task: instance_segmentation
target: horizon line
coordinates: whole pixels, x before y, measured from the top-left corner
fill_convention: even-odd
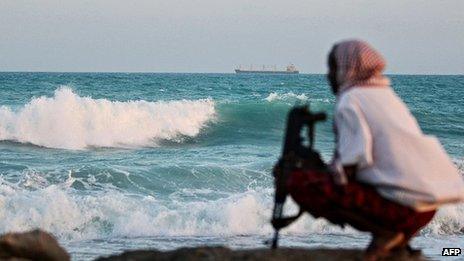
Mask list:
[[[28,71],[6,70],[4,71],[0,71],[0,73],[71,73],[100,73],[115,74],[119,73],[124,74],[233,74],[237,74],[233,72],[187,72],[177,71],[173,72],[165,71],[38,71],[40,70],[34,71],[35,70]],[[411,75],[424,76],[428,75],[441,76],[460,76],[464,75],[464,73],[405,73],[395,73],[389,72],[384,75]],[[300,72],[299,75],[325,75],[328,73],[312,72]],[[278,73],[274,75],[279,75]],[[294,76],[299,74],[295,74]]]

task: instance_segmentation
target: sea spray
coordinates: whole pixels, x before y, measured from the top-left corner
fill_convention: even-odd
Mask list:
[[[284,93],[285,94],[280,94],[276,92],[272,92],[264,99],[269,102],[278,101],[285,101],[289,102],[302,101],[308,101],[309,98],[304,94],[296,94],[292,92]]]
[[[270,103],[274,103],[278,102],[283,103],[288,105],[292,105],[300,103],[302,104],[309,103],[318,105],[318,106],[330,104],[334,102],[332,99],[326,98],[321,98],[311,97],[311,96],[304,93],[298,94],[297,94],[293,92],[281,93],[276,92],[272,92],[268,94],[264,100]]]
[[[175,140],[180,136],[196,137],[207,123],[213,119],[215,114],[215,107],[212,99],[149,102],[143,100],[122,102],[103,99],[94,99],[90,97],[80,97],[68,87],[62,87],[56,90],[53,97],[37,97],[15,111],[6,106],[0,107],[0,140],[9,140],[52,148],[73,149],[84,149],[90,147],[116,147],[149,146],[155,145],[158,140]]]
[[[211,200],[180,200],[176,197],[162,198],[156,196],[128,193],[110,185],[99,184],[104,189],[85,192],[72,187],[76,179],[70,175],[60,183],[50,184],[37,178],[37,174],[30,175],[26,173],[20,182],[12,183],[0,178],[0,220],[0,233],[11,231],[24,231],[39,227],[53,233],[61,239],[72,240],[85,240],[106,237],[119,237],[130,238],[135,237],[176,236],[205,236],[270,235],[273,230],[269,223],[272,206],[272,188],[250,188],[242,192],[228,193],[219,199]],[[450,205],[442,208],[433,220],[421,233],[429,235],[451,235],[462,234],[464,227],[464,205]],[[332,234],[350,235],[360,233],[349,227],[343,229],[337,226],[332,225],[323,219],[316,219],[306,214],[282,233],[288,235]],[[296,206],[290,198],[285,208],[288,214],[297,212]],[[188,193],[193,196],[196,194],[215,193],[215,191],[200,189],[191,189]]]
[[[254,190],[231,194],[218,200],[185,202],[160,200],[152,196],[129,195],[117,190],[108,188],[104,191],[96,193],[83,194],[71,188],[69,182],[57,185],[51,185],[43,189],[29,190],[2,181],[3,184],[0,189],[0,207],[9,210],[0,212],[0,232],[15,231],[23,231],[39,227],[57,235],[60,239],[79,240],[106,237],[134,237],[173,236],[223,236],[246,235],[269,235],[272,231],[269,221],[272,203],[271,190],[266,188],[261,192]],[[316,221],[306,215],[303,219],[288,228],[285,233],[295,234],[322,233],[344,233],[342,229],[330,225],[322,220]],[[295,212],[296,206],[290,203],[290,211]],[[350,233],[357,233],[353,230],[346,230]]]

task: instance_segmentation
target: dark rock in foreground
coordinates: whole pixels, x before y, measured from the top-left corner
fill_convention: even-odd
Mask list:
[[[345,260],[362,260],[363,255],[363,251],[358,249],[314,249],[292,248],[282,248],[275,250],[263,249],[233,250],[223,247],[198,247],[196,248],[182,248],[170,251],[146,250],[142,250],[128,251],[121,254],[107,257],[101,257],[96,260],[103,261],[116,261],[129,260],[133,261],[156,260],[166,261],[171,260],[183,260],[196,261],[205,260],[209,261],[222,260],[264,260],[268,261],[287,260],[322,260],[326,261]],[[0,260],[35,260],[58,261],[65,261],[69,260],[69,256],[66,252],[50,234],[39,230],[23,233],[11,233],[0,236]],[[426,260],[421,256],[412,257],[406,252],[398,252],[386,260],[396,261],[407,260]]]
[[[129,260],[134,261],[157,260],[163,261],[172,260],[186,260],[193,261],[206,260],[210,261],[217,260],[264,260],[268,261],[287,260],[319,260],[323,261],[348,260],[362,260],[363,254],[363,250],[347,249],[313,249],[291,248],[281,248],[277,250],[261,249],[239,250],[232,250],[222,247],[200,247],[196,248],[183,248],[171,251],[144,250],[128,251],[121,254],[107,257],[101,257],[96,261],[118,261]],[[426,260],[421,256],[412,257],[405,252],[400,252],[384,260],[400,261],[403,260]]]
[[[70,259],[69,255],[67,253],[58,243],[54,237],[47,233],[40,230],[29,231],[31,232],[19,233],[10,233],[0,236],[0,260],[35,260],[58,261],[66,261]]]

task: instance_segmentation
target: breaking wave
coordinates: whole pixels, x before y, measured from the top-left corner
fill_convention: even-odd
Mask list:
[[[269,102],[278,101],[287,101],[291,102],[298,101],[308,101],[309,98],[304,94],[296,94],[292,92],[281,94],[274,92],[272,92],[264,99]]]
[[[83,194],[71,188],[74,181],[72,177],[60,184],[48,185],[41,184],[38,189],[32,188],[36,182],[43,183],[36,179],[35,175],[25,175],[27,180],[21,182],[29,184],[29,189],[4,181],[0,182],[0,207],[7,211],[0,211],[0,232],[15,231],[25,231],[39,227],[52,233],[62,240],[78,240],[107,237],[189,236],[222,236],[245,235],[264,235],[271,234],[273,230],[269,222],[272,206],[272,190],[267,188],[257,189],[252,189],[239,193],[232,193],[220,199],[204,201],[189,201],[167,200],[148,195],[131,195],[109,187],[97,193]],[[342,229],[330,225],[323,220],[314,220],[306,214],[303,218],[285,230],[285,234],[305,234],[309,232],[324,233],[344,233]],[[207,190],[193,190],[189,193],[214,193]],[[290,205],[290,212],[297,213],[296,205]]]
[[[215,117],[215,104],[211,99],[195,100],[163,101],[151,102],[142,100],[122,102],[78,96],[71,88],[65,86],[56,90],[53,97],[43,97],[34,98],[24,106],[16,110],[6,106],[0,107],[0,140],[8,140],[52,148],[73,149],[84,149],[90,147],[119,147],[154,146],[158,140],[172,140],[177,141],[180,136],[196,137],[204,126]]]
[[[460,204],[451,204],[442,206],[437,212],[434,217],[432,221],[424,228],[422,232],[428,234],[450,235],[459,234],[464,234],[464,204],[462,203]],[[464,177],[464,160],[454,158],[453,161],[462,177]]]
[[[39,227],[48,231],[65,240],[77,240],[108,237],[192,236],[270,235],[273,230],[269,223],[273,201],[273,190],[269,188],[250,188],[245,191],[232,193],[218,199],[185,201],[175,199],[175,197],[161,198],[151,195],[129,194],[110,186],[92,193],[84,193],[73,188],[73,183],[77,181],[70,173],[67,179],[52,185],[42,178],[40,173],[24,173],[21,181],[12,183],[0,178],[0,208],[6,211],[0,211],[0,232],[15,231],[23,231]],[[464,204],[443,206],[434,219],[421,233],[428,235],[445,235],[462,234],[464,230]],[[301,219],[282,232],[290,235],[325,234],[356,234],[360,232],[348,227],[344,229],[331,225],[322,219],[315,219],[305,214]],[[214,190],[194,189],[188,191],[191,195],[215,193]],[[290,201],[286,213],[296,213],[297,207]]]

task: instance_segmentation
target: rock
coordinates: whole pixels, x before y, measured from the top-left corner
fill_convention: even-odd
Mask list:
[[[65,261],[70,260],[68,253],[60,246],[54,237],[47,233],[40,230],[36,230],[23,233],[10,233],[0,236],[0,260],[28,260]]]
[[[223,247],[199,247],[197,248],[182,248],[171,251],[145,250],[128,251],[121,254],[107,257],[100,257],[95,261],[121,261],[125,260],[138,261],[152,260],[167,261],[175,260],[204,261],[227,260],[225,261],[245,260],[249,261],[256,260],[276,261],[281,260],[300,261],[298,260],[311,261],[322,260],[326,261],[345,260],[362,260],[363,255],[363,251],[358,249],[313,249],[291,248],[280,248],[276,250],[263,249],[233,250]],[[385,260],[399,261],[404,260],[426,260],[421,256],[411,256],[406,252],[399,252]]]
[[[362,260],[363,255],[363,251],[358,249],[314,249],[292,248],[280,248],[276,250],[264,249],[249,249],[233,250],[223,247],[197,247],[195,248],[182,248],[170,251],[146,250],[141,250],[127,251],[121,254],[107,257],[101,257],[96,260],[101,261],[118,261],[129,260],[134,261],[155,260],[166,261],[171,260],[208,261],[223,260],[227,261],[244,260],[248,261],[259,260],[273,261],[286,260],[292,261],[307,260],[312,261],[322,260],[326,261],[347,260]],[[34,260],[57,261],[66,261],[70,260],[68,253],[60,246],[54,237],[47,233],[40,230],[29,231],[31,232],[19,233],[9,233],[0,237],[0,260]],[[385,260],[397,261],[408,260],[426,260],[421,256],[411,256],[406,252],[399,252]]]

